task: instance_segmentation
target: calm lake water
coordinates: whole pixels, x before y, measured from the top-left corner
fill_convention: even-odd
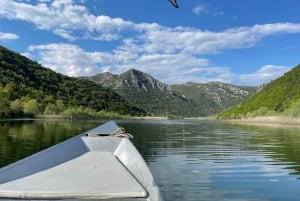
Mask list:
[[[266,127],[225,124],[212,121],[177,121],[173,120],[163,121],[147,121],[137,120],[135,121],[118,121],[117,123],[135,136],[133,142],[144,157],[150,168],[167,201],[218,201],[222,200],[235,201],[300,201],[300,128],[284,127]],[[48,147],[94,127],[106,121],[83,121],[79,122],[61,121],[0,121],[0,163],[1,167]]]

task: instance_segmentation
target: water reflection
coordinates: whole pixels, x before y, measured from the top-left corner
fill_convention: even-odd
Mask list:
[[[58,143],[63,141],[73,136],[91,128],[99,124],[100,123],[94,122],[54,121],[35,121],[30,120],[26,121],[0,121],[0,167],[6,165],[51,146]]]
[[[239,201],[295,201],[300,199],[300,182],[299,178],[300,172],[300,128],[275,128],[227,124],[210,121],[140,121],[118,121],[119,125],[123,126],[127,131],[135,136],[133,142],[144,157],[163,192],[167,201],[206,201],[218,201],[222,200]],[[0,166],[5,165],[57,143],[98,125],[104,122],[53,122],[37,121],[27,122],[22,121],[18,122],[0,122]]]
[[[299,188],[300,190],[299,171],[300,157],[299,153],[300,143],[300,129],[294,129],[278,128],[274,129],[261,127],[234,125],[203,121],[166,121],[164,122],[145,122],[135,123],[129,122],[124,124],[124,126],[130,128],[135,135],[135,142],[138,148],[143,151],[144,156],[163,191],[167,200],[208,200],[212,201],[223,200],[273,200],[299,200],[300,195]]]

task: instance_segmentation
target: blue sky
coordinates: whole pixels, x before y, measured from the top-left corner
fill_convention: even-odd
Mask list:
[[[115,74],[119,74],[133,68],[146,72],[162,82],[169,84],[175,84],[189,82],[200,82],[219,81],[239,85],[248,85],[257,86],[275,79],[300,63],[300,0],[178,0],[179,9],[175,8],[166,0],[32,0],[0,0],[0,44],[10,49],[18,52],[57,72],[72,76],[89,76],[109,71]]]

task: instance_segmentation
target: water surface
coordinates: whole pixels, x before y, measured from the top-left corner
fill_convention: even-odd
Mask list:
[[[167,201],[218,201],[222,200],[239,201],[295,201],[300,199],[300,128],[277,127],[273,128],[269,127],[245,126],[220,123],[212,121],[177,121],[173,120],[165,121],[139,121],[118,121],[119,125],[124,127],[127,131],[135,136],[133,142],[144,157],[150,168]],[[103,122],[99,121],[84,121],[80,122],[60,121],[1,121],[0,126],[0,166],[3,166],[45,148],[69,138],[77,134],[94,127]]]

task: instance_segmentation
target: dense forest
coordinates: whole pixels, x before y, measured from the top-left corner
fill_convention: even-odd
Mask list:
[[[296,117],[300,116],[300,65],[298,65],[281,77],[263,86],[261,90],[253,95],[243,102],[219,114],[217,118],[226,119],[237,119],[246,117],[269,116],[277,116],[279,115],[292,117]]]
[[[136,116],[145,115],[145,111],[126,101],[120,96],[113,91],[87,80],[69,77],[55,72],[42,66],[38,63],[30,60],[19,54],[0,46],[0,117],[13,117],[43,115],[82,116],[89,116],[102,117],[108,114],[112,116],[125,115],[132,115]]]

